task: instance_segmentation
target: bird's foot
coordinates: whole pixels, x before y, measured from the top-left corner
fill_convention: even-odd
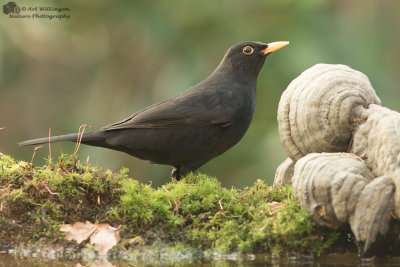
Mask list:
[[[182,177],[181,178],[180,167],[176,167],[172,170],[171,177],[172,179],[176,179],[174,180],[180,181]]]

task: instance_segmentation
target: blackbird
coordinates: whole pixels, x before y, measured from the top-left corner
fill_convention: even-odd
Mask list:
[[[267,56],[271,53],[287,45],[289,42],[275,42],[267,44],[259,42],[241,42],[229,48],[219,65],[206,79],[173,97],[161,102],[152,105],[134,114],[123,120],[94,131],[84,133],[80,142],[88,145],[108,148],[124,152],[141,159],[148,160],[154,163],[175,166],[171,176],[178,180],[190,172],[194,171],[211,159],[221,154],[234,145],[242,138],[251,123],[256,103],[256,84],[257,78]],[[49,142],[66,141],[77,141],[78,133],[36,139],[20,142],[19,145],[35,145]]]

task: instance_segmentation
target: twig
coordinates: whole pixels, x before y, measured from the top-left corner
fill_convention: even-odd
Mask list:
[[[77,141],[73,155],[74,156],[75,156],[79,149],[82,139],[84,132],[86,127],[91,127],[85,124],[84,124],[79,127]]]
[[[51,144],[50,140],[51,134],[51,128],[49,128],[49,140],[48,138],[49,151],[50,163],[52,161],[51,148]]]
[[[61,164],[63,165],[61,166],[63,170],[69,174],[72,173],[66,169],[64,165],[64,161],[63,160]]]
[[[44,146],[36,146],[34,149],[34,150],[30,164],[31,166],[33,164],[33,160],[35,156],[37,150],[43,147]]]
[[[218,202],[221,210],[225,210],[224,209],[222,205],[222,202],[220,201],[224,198],[221,198]]]
[[[50,194],[53,195],[57,195],[60,194],[56,192],[52,192],[48,187],[42,180],[41,182],[45,187]]]
[[[164,184],[162,187],[164,190],[165,191],[168,193],[170,192],[168,190],[165,186]]]
[[[179,213],[179,204],[181,197],[180,197],[174,201],[175,207],[173,210],[175,213]]]

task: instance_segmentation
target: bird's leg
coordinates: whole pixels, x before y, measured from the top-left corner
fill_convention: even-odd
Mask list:
[[[191,172],[194,172],[198,167],[202,165],[201,163],[199,166],[189,166],[185,165],[181,166],[175,166],[172,172],[171,176],[178,181],[180,180]]]
[[[177,181],[181,180],[182,177],[181,176],[180,167],[174,167],[174,168],[171,174],[171,178],[176,179]]]

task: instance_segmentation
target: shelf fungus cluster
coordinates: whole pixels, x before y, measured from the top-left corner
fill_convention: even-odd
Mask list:
[[[291,83],[282,95],[278,110],[278,120],[280,139],[289,157],[276,170],[274,185],[292,183],[294,195],[303,207],[311,213],[318,224],[335,229],[343,225],[349,224],[357,242],[361,257],[369,257],[386,253],[391,250],[393,254],[399,254],[395,244],[389,244],[388,236],[398,244],[398,238],[392,236],[400,216],[400,194],[395,190],[400,188],[400,113],[384,108],[366,76],[360,72],[343,65],[318,64],[305,71]]]

